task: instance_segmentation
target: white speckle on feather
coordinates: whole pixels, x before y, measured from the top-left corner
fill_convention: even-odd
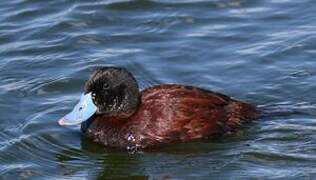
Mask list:
[[[128,141],[135,142],[136,141],[135,137],[131,134],[130,134],[127,139]]]

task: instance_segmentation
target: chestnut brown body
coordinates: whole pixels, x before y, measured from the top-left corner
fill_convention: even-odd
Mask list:
[[[110,117],[103,115],[95,115],[89,120],[89,124],[83,128],[83,133],[94,141],[109,147],[115,147],[133,149],[138,149],[151,147],[180,142],[185,142],[205,138],[214,138],[235,130],[243,123],[256,118],[257,114],[256,108],[249,104],[236,100],[224,95],[210,91],[190,86],[176,85],[159,85],[143,90],[140,95],[140,102],[134,114],[127,118]]]

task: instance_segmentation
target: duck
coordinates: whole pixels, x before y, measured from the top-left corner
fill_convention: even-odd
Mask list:
[[[259,113],[256,106],[217,92],[189,85],[175,84],[163,84],[157,85],[140,90],[137,82],[134,76],[126,69],[122,67],[111,67],[104,66],[96,68],[84,86],[84,92],[81,96],[79,103],[75,105],[72,111],[57,121],[60,126],[75,125],[81,125],[81,131],[83,135],[92,141],[107,147],[116,148],[121,148],[133,151],[164,146],[178,143],[182,143],[206,139],[216,139],[236,131],[245,123],[249,122],[257,118]]]

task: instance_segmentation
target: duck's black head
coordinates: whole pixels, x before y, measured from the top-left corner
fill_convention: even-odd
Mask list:
[[[82,94],[79,102],[73,109],[73,110],[58,121],[59,125],[74,125],[79,124],[86,121],[94,115],[102,115],[110,117],[127,118],[131,116],[137,109],[139,102],[139,94],[138,85],[133,75],[123,68],[113,67],[100,67],[93,73],[85,85],[85,93]]]
[[[84,89],[86,94],[91,92],[92,102],[96,105],[97,109],[97,114],[104,114],[102,115],[124,118],[131,116],[137,109],[139,101],[139,91],[137,82],[131,73],[126,70],[126,69],[118,67],[100,67],[91,75],[89,79],[86,83]]]

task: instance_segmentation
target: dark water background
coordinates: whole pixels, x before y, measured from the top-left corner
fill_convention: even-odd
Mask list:
[[[315,0],[213,0],[207,1],[179,0],[143,1],[93,0],[89,1],[61,0],[48,1],[34,0],[2,0],[0,5],[0,179],[86,179],[105,178],[166,179],[170,178],[239,179],[258,177],[265,178],[316,179],[316,16]],[[255,104],[265,110],[266,114],[259,120],[249,124],[235,134],[217,141],[198,142],[168,146],[157,151],[132,154],[122,151],[108,149],[94,144],[81,136],[77,128],[66,128],[58,126],[56,121],[73,107],[79,98],[85,81],[96,65],[113,65],[126,67],[136,76],[142,88],[159,83],[181,83],[194,85],[221,92]]]

